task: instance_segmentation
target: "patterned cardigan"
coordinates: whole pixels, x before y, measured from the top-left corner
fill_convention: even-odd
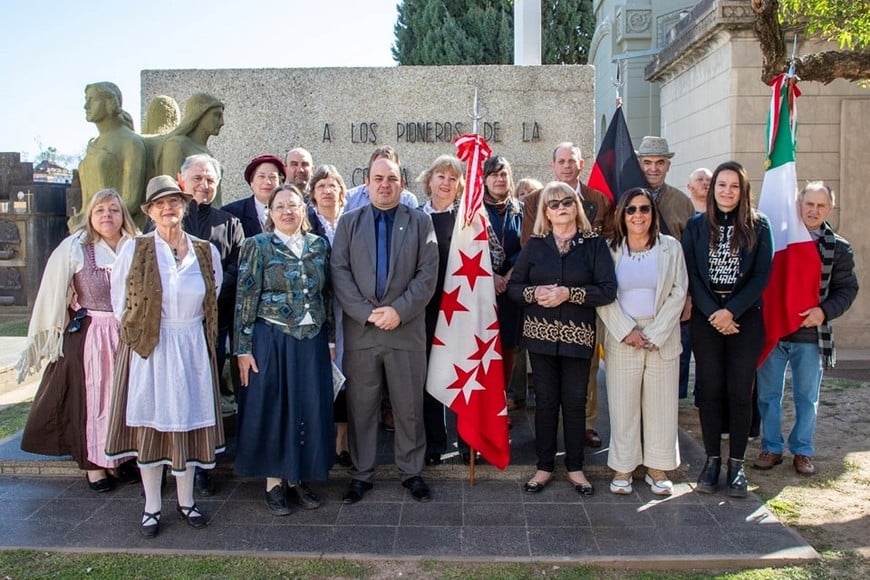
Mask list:
[[[560,255],[552,234],[543,237],[534,235],[523,248],[514,267],[508,290],[511,299],[523,305],[522,341],[530,353],[591,359],[596,341],[596,307],[610,303],[616,298],[617,282],[613,260],[603,238],[594,233],[577,233],[567,253]],[[568,287],[570,294],[569,300],[554,308],[546,308],[537,304],[534,295],[537,286],[551,284]]]
[[[331,295],[329,284],[329,246],[326,240],[313,234],[306,234],[301,258],[297,258],[274,233],[264,233],[245,240],[239,260],[235,318],[235,355],[252,354],[253,329],[258,318],[275,323],[287,334],[298,339],[310,338],[317,335],[323,326],[327,327],[330,341],[334,341],[334,325],[332,320]],[[314,324],[299,325],[306,313],[310,313]]]

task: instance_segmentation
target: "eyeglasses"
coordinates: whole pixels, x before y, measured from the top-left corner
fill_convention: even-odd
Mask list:
[[[546,202],[548,208],[555,210],[560,207],[569,207],[575,204],[574,197],[566,197],[558,200],[550,200]]]
[[[81,308],[74,313],[73,317],[67,327],[67,332],[72,333],[78,332],[82,326],[82,320],[87,317],[88,313],[87,308]]]
[[[292,204],[287,206],[281,205],[276,205],[270,208],[270,212],[276,213],[277,214],[281,214],[286,212],[293,213],[299,210],[303,206],[296,204]]]
[[[634,215],[638,210],[642,214],[650,214],[652,209],[651,205],[642,205],[640,206],[627,206],[625,209],[625,213],[628,215]]]

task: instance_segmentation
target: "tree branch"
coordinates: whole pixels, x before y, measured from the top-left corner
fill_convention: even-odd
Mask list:
[[[854,82],[870,80],[870,52],[827,51],[808,54],[796,59],[796,74],[803,81],[820,82],[827,84],[837,79],[843,79]]]
[[[769,84],[772,78],[786,70],[786,50],[781,26],[777,16],[779,4],[777,0],[752,0],[751,5],[756,17],[753,27],[755,34],[759,41],[763,57],[762,68],[762,81]]]

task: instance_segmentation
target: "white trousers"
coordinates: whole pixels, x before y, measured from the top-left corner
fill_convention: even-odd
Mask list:
[[[679,356],[667,361],[663,359],[657,350],[637,349],[617,341],[608,333],[605,341],[606,363],[605,368],[611,431],[607,466],[618,472],[632,472],[639,465],[662,470],[675,470],[680,464],[678,438],[678,400]]]

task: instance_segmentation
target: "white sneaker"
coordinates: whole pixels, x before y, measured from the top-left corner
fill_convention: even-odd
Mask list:
[[[646,483],[650,485],[652,493],[658,495],[672,495],[673,491],[673,484],[667,477],[663,471],[654,469],[649,469],[644,479]]]
[[[632,473],[617,472],[610,484],[610,492],[619,495],[627,495],[632,493]]]

